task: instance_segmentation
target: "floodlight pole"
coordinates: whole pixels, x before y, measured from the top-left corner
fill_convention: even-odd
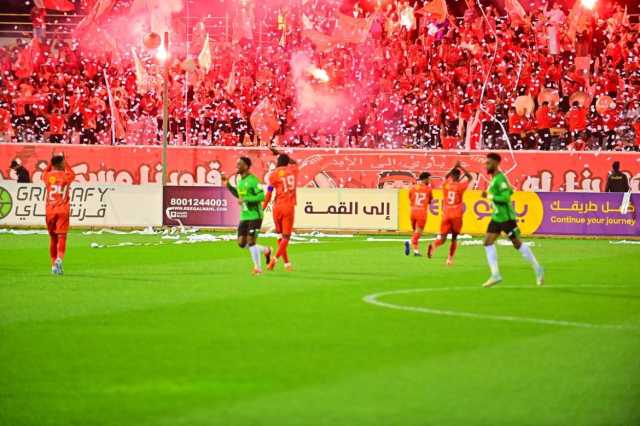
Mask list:
[[[169,98],[169,67],[168,63],[169,41],[169,33],[165,31],[163,39],[163,46],[168,56],[163,65],[163,93],[162,97],[163,103],[163,132],[162,165],[162,184],[164,187],[167,183],[167,150],[168,142]]]

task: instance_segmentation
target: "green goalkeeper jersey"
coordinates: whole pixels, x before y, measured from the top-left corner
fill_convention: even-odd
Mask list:
[[[241,202],[241,206],[240,221],[258,220],[263,219],[264,213],[263,214],[262,202],[265,198],[265,194],[263,190],[260,186],[258,178],[254,174],[250,174],[244,177],[239,177],[235,188],[228,183],[227,186],[234,196],[238,198]]]
[[[516,215],[511,200],[511,196],[514,191],[503,172],[496,173],[492,179],[488,189],[488,199],[492,202],[493,208],[492,217],[492,221],[501,223],[516,219]]]

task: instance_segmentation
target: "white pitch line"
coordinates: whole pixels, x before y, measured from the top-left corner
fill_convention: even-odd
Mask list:
[[[385,308],[413,312],[417,312],[438,315],[460,317],[478,319],[482,319],[550,325],[585,328],[593,328],[627,330],[635,330],[639,327],[632,327],[621,325],[599,324],[547,319],[523,317],[503,315],[483,314],[470,312],[436,309],[425,307],[417,307],[394,304],[380,301],[379,299],[385,296],[423,292],[455,291],[474,290],[495,291],[495,289],[490,290],[479,287],[438,287],[436,288],[429,288],[413,289],[390,291],[377,293],[365,296],[362,300],[366,303]],[[612,286],[614,285],[557,285],[550,288],[638,288],[638,286],[624,285]],[[519,288],[528,289],[536,289],[532,286],[502,286],[499,288],[506,288],[515,289]]]

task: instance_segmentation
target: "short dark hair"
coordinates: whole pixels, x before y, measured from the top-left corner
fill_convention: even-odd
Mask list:
[[[291,163],[290,157],[286,154],[279,154],[277,158],[277,166],[280,167],[286,166]]]
[[[17,160],[12,160],[11,163],[10,168],[13,169],[17,168],[19,166],[19,162],[18,164]]]
[[[487,159],[493,160],[499,163],[501,162],[501,157],[499,154],[495,153],[490,153],[487,155]]]
[[[455,168],[450,172],[450,176],[454,177],[456,179],[460,178],[461,174],[461,173],[460,169],[456,168]]]
[[[244,162],[249,168],[251,167],[252,163],[250,158],[245,156],[241,156],[243,157],[240,157],[240,160]]]
[[[424,172],[419,175],[419,180],[425,180],[430,178],[431,176],[431,174],[427,172]]]
[[[618,161],[614,161],[612,165],[613,170],[615,171],[619,171],[620,169],[620,162]]]
[[[51,159],[51,164],[56,167],[62,165],[62,164],[64,160],[64,156],[60,155],[54,155]]]

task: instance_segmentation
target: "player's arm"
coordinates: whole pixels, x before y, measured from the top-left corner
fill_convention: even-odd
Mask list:
[[[229,179],[226,175],[222,174],[221,176],[222,182],[230,192],[235,198],[239,198],[239,196],[236,188],[232,186]]]
[[[410,203],[410,205],[414,206],[413,205],[415,200],[415,189],[413,188],[412,187],[409,191],[408,195]]]
[[[454,169],[457,168],[461,170],[468,181],[472,181],[473,180],[473,176],[467,169],[463,167],[459,161],[458,161],[454,167]]]
[[[276,156],[283,154],[283,152],[282,152],[275,148],[276,147],[271,146],[270,148],[269,146],[270,151]],[[289,156],[289,164],[297,164],[297,163],[294,159]]]
[[[263,190],[260,186],[258,182],[257,177],[256,179],[252,179],[250,188],[247,195],[243,197],[243,201],[250,203],[257,202],[261,202],[265,200],[265,194]]]
[[[267,189],[263,203],[263,209],[266,209],[271,200],[273,191],[273,188],[270,184]]]
[[[509,204],[511,196],[513,192],[511,188],[507,182],[502,181],[497,189],[489,192],[488,196],[489,200],[490,200],[498,204]]]

